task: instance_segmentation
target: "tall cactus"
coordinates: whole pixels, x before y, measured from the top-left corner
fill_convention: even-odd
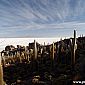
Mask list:
[[[4,85],[3,82],[3,69],[1,63],[1,52],[0,55],[0,85]]]
[[[75,52],[77,48],[76,39],[76,30],[74,30],[74,37],[73,48],[73,64],[75,64]]]
[[[53,41],[52,48],[52,58],[54,61],[54,43]]]
[[[44,41],[44,45],[45,47],[45,43]]]
[[[37,59],[37,47],[35,39],[34,42],[34,59]]]

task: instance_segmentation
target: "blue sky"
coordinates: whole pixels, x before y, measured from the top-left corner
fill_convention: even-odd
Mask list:
[[[67,36],[71,37],[73,34],[73,30],[76,29],[77,31],[77,35],[84,34],[85,36],[85,0],[0,0],[0,37],[29,37],[27,38],[32,37],[69,37]]]

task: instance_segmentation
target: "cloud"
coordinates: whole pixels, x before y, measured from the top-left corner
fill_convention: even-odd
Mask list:
[[[70,18],[72,14],[72,17],[80,14],[81,12],[81,14],[84,13],[84,9],[85,7],[83,3],[81,0],[77,1],[79,0],[76,1],[76,0],[73,2],[70,1],[72,0],[68,1],[70,0],[54,0],[56,1],[51,0],[53,1],[49,0],[44,1],[36,0],[30,0],[32,1],[23,0],[25,1],[21,0],[16,1],[18,0],[13,1],[15,0],[10,1],[12,0],[2,0],[4,1],[0,0],[4,3],[1,3],[0,9],[1,7],[1,15],[4,15],[1,17],[5,17],[5,21],[7,19],[11,22],[12,20],[14,24],[14,21],[21,21],[25,19],[26,21],[35,22],[37,23],[38,19],[41,22],[46,23],[46,22],[61,21],[67,20],[67,16],[68,17]],[[72,3],[72,5],[75,1],[75,6],[73,7],[69,4]],[[81,5],[83,4],[83,6]]]
[[[62,33],[60,32],[61,37],[63,32],[62,30],[64,30],[68,29],[67,34],[69,30],[72,31],[76,28],[80,31],[79,29],[85,30],[84,28],[85,26],[85,5],[84,0],[0,0],[0,37],[9,37],[9,36],[13,37],[17,37],[34,36],[38,36],[40,37],[38,34],[40,33],[41,37],[42,37],[49,36],[55,36],[55,34],[59,34],[60,29],[62,32]],[[49,33],[46,33],[45,29],[49,31]],[[55,33],[54,34],[52,33],[51,32],[51,31]],[[36,35],[36,31],[37,33]],[[57,31],[54,31],[55,30]]]
[[[84,27],[85,27],[85,23],[73,22],[64,22],[66,23],[62,23],[50,24],[37,24],[33,23],[33,24],[19,25],[14,26],[16,25],[13,26],[3,26],[0,34],[0,37],[3,37],[4,34],[4,37],[51,37],[62,36],[60,37],[65,36],[71,36],[71,33],[73,33],[73,30],[76,29],[77,31],[81,31],[81,27],[83,31],[85,30]]]

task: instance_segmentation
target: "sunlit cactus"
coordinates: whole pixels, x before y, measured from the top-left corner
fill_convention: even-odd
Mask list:
[[[54,43],[53,41],[52,48],[52,57],[54,60]]]
[[[37,59],[37,45],[35,39],[34,42],[34,58]]]
[[[3,70],[1,62],[2,61],[1,58],[1,52],[0,55],[0,85],[4,85],[3,78]]]
[[[75,64],[75,53],[77,48],[76,39],[76,30],[74,30],[74,37],[73,48],[73,64]]]

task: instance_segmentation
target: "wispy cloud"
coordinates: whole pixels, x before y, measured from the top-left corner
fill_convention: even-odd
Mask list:
[[[34,37],[35,36],[37,37],[56,36],[55,34],[61,35],[62,36],[63,31],[62,30],[68,29],[67,31],[67,33],[69,29],[69,31],[73,31],[74,28],[78,28],[76,29],[81,33],[85,34],[85,33],[80,31],[80,27],[83,30],[85,30],[84,28],[85,26],[85,0],[0,0],[0,37],[21,37],[30,36]],[[44,30],[48,30],[49,33],[45,33],[47,32]],[[62,31],[62,32],[59,33],[59,31]],[[53,32],[55,33],[50,33]],[[55,30],[57,31],[54,31]]]

